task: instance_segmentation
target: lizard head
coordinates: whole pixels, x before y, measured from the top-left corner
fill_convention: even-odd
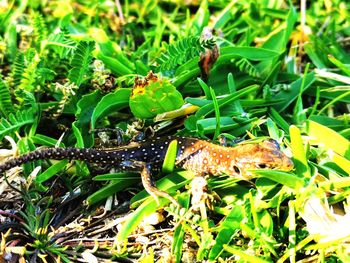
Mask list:
[[[230,164],[231,165],[230,170],[240,177],[246,179],[250,179],[252,175],[248,170],[263,169],[273,169],[285,171],[290,171],[294,167],[292,160],[283,153],[280,148],[278,143],[271,139],[256,143],[252,143],[239,145],[233,148],[235,152],[235,158],[233,158]]]

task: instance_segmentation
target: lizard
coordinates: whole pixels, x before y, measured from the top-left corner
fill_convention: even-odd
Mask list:
[[[0,174],[9,169],[34,160],[51,159],[59,160],[64,159],[78,160],[105,165],[112,165],[116,170],[121,171],[138,172],[141,176],[143,186],[148,193],[157,200],[158,197],[164,197],[177,204],[176,200],[167,193],[157,189],[152,179],[152,173],[159,172],[161,168],[169,146],[172,141],[176,139],[178,146],[175,161],[175,166],[191,171],[199,175],[211,175],[215,176],[224,174],[245,180],[250,180],[253,174],[248,170],[259,169],[276,169],[286,171],[290,171],[293,167],[293,161],[282,152],[278,143],[271,139],[264,140],[260,142],[251,143],[247,142],[230,147],[215,144],[208,141],[195,138],[184,137],[164,136],[138,142],[133,142],[127,145],[108,149],[84,148],[63,148],[55,147],[39,149],[17,157],[9,159],[0,165]]]

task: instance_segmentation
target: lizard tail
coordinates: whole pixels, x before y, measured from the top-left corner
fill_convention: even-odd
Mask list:
[[[38,160],[51,159],[60,160],[65,159],[86,161],[92,163],[115,163],[118,159],[118,152],[108,152],[101,150],[86,148],[82,149],[78,148],[46,148],[31,152],[15,158],[10,159],[2,164],[0,164],[0,173],[17,166],[33,161]]]

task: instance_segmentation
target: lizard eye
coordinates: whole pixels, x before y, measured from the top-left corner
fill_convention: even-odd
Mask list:
[[[258,164],[257,163],[257,167],[261,169],[264,169],[268,167],[266,164],[262,163]]]
[[[240,169],[235,165],[234,164],[233,168],[236,173],[239,174],[241,173]]]

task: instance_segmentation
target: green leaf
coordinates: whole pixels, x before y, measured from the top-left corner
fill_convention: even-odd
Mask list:
[[[68,160],[63,160],[59,161],[54,164],[47,169],[36,177],[35,180],[38,183],[43,183],[51,178],[64,168],[69,162]]]
[[[163,72],[170,72],[174,70],[181,65],[188,63],[192,63],[193,59],[198,62],[199,57],[200,53],[204,51],[206,47],[207,48],[212,48],[215,44],[215,42],[212,38],[206,41],[201,39],[197,36],[189,36],[191,37],[184,38],[168,46],[166,52],[161,54],[156,60],[159,65],[159,70]]]
[[[328,59],[336,66],[341,70],[348,76],[350,76],[350,70],[349,66],[344,64],[339,60],[332,55],[328,55]]]
[[[262,48],[248,47],[239,47],[227,46],[229,47],[224,47],[220,49],[220,56],[215,64],[219,64],[227,62],[231,60],[231,59],[242,58],[247,58],[245,59],[256,61],[269,60],[272,58],[277,57],[281,54],[280,53],[272,50]]]
[[[267,178],[281,184],[296,190],[300,189],[300,187],[304,186],[304,180],[298,177],[293,174],[281,171],[273,170],[264,170],[260,169],[262,170],[252,170],[252,172],[256,175]]]
[[[11,100],[11,96],[10,92],[8,88],[5,84],[2,79],[2,77],[0,74],[0,112],[4,117],[8,117],[8,114],[12,113],[14,109],[13,110],[13,105]]]
[[[197,35],[201,33],[204,27],[208,25],[210,14],[208,6],[208,0],[203,0],[200,5],[198,10],[197,10],[196,14],[193,19],[191,29],[196,31],[192,32]]]
[[[224,248],[224,245],[226,245],[230,243],[233,237],[240,229],[240,224],[244,217],[244,211],[242,207],[237,205],[230,212],[220,223],[217,228],[219,229],[219,231],[216,237],[215,242],[215,243],[210,251],[209,256],[208,255],[209,260],[215,260],[219,257],[222,252]]]
[[[230,94],[235,94],[237,91],[235,81],[232,73],[229,73],[227,77],[228,86],[229,88]],[[245,112],[244,111],[241,105],[240,101],[237,100],[232,103],[232,107],[234,111],[241,114]]]
[[[207,100],[211,100],[212,98],[211,94],[210,93],[210,88],[208,86],[202,79],[198,78],[197,79],[205,95]]]
[[[170,201],[164,198],[160,198],[159,201],[159,207],[154,199],[149,199],[147,200],[138,207],[133,213],[129,214],[129,215],[126,221],[123,225],[122,229],[118,232],[116,239],[117,242],[122,244],[125,243],[129,235],[133,232],[143,219],[144,218],[155,212],[159,209],[163,207],[168,203],[170,202]]]
[[[97,58],[101,60],[107,68],[111,70],[114,75],[120,76],[129,75],[134,73],[132,69],[125,65],[120,61],[114,58],[104,55],[101,52],[97,54]]]
[[[245,262],[265,263],[269,263],[271,261],[268,261],[264,260],[259,257],[251,255],[244,251],[239,247],[235,248],[231,246],[225,245],[223,246],[224,250],[232,254],[232,255],[236,255],[240,257],[240,259],[244,261]]]
[[[276,124],[280,127],[288,134],[289,132],[289,125],[287,121],[272,107],[270,109],[269,116],[274,120],[275,124]]]
[[[185,234],[185,229],[181,223],[175,230],[173,236],[172,249],[172,253],[175,257],[175,262],[180,262],[181,260]],[[181,206],[187,209],[189,208],[190,200],[191,197],[190,194],[185,192],[178,196],[178,201]]]
[[[114,113],[122,109],[127,107],[129,104],[129,98],[131,93],[131,89],[124,88],[122,89],[118,89],[114,92],[106,95],[98,102],[95,108],[91,117],[91,129],[94,130],[96,125],[97,120],[102,118],[112,113]]]
[[[338,154],[350,160],[350,141],[345,138],[338,133],[327,127],[323,125],[316,122],[310,120],[305,123],[307,124],[306,129],[307,134],[309,135],[313,142],[324,145],[326,148],[331,149]]]
[[[171,83],[168,79],[164,78],[153,81],[148,81],[147,85],[139,87],[135,87],[134,91],[131,96],[129,102],[130,109],[135,117],[142,119],[149,119],[154,117],[158,114],[175,110],[179,109],[184,103],[182,95]]]
[[[95,181],[100,181],[113,180],[117,181],[128,180],[132,180],[136,179],[140,180],[140,174],[136,173],[120,172],[116,173],[111,173],[100,175],[95,176],[93,179]]]
[[[234,94],[231,94],[224,98],[217,101],[218,107],[220,108],[235,101],[240,98],[254,92],[258,89],[258,85],[253,85],[242,89],[238,91]],[[214,111],[214,104],[213,102],[203,106],[197,111],[196,116],[198,118],[204,117]]]
[[[65,146],[63,142],[60,142],[59,146],[58,144],[57,146],[58,140],[52,138],[41,134],[36,134],[33,136],[31,136],[33,143],[43,145],[55,147],[54,146],[64,147]]]
[[[77,119],[72,125],[74,133],[78,142],[77,146],[81,148],[85,147],[89,147],[93,145],[93,136],[90,132],[90,122],[94,111],[97,104],[102,96],[98,90],[94,92],[86,95],[81,98],[78,103],[77,106],[78,109],[76,113],[76,117]]]
[[[278,129],[276,124],[269,118],[267,120],[267,127],[269,132],[269,136],[273,139],[277,141],[281,141],[279,140],[280,138],[280,131]]]
[[[314,73],[310,73],[305,76],[304,80],[302,77],[290,84],[290,89],[286,90],[281,90],[277,95],[273,96],[273,100],[278,100],[283,99],[283,102],[273,106],[273,107],[276,111],[280,112],[284,110],[298,97],[300,93],[302,88],[303,88],[302,92],[303,92],[311,86],[315,80],[315,75]],[[304,84],[304,86],[301,85]]]
[[[99,181],[100,180],[112,180],[109,184],[100,188],[99,190],[87,197],[87,203],[88,205],[92,205],[97,203],[113,195],[114,194],[123,190],[130,186],[135,184],[141,180],[139,175],[137,174],[123,173],[119,173],[115,174],[102,175],[99,177],[95,177],[95,180]]]
[[[35,118],[32,109],[28,109],[30,110],[18,111],[14,114],[15,113],[10,113],[7,118],[1,118],[0,121],[0,139],[1,141],[3,137],[11,134],[11,133],[19,131],[20,128],[29,124],[33,124],[35,122]]]
[[[299,128],[291,124],[290,128],[291,146],[293,155],[293,159],[296,170],[298,176],[306,178],[310,178],[311,176],[310,171],[308,165],[306,154],[303,143],[301,135]]]
[[[304,48],[306,53],[309,57],[315,66],[320,69],[325,68],[326,68],[326,66],[323,61],[322,58],[319,57],[316,51],[316,47],[313,44],[309,43],[305,43]]]
[[[69,73],[68,77],[70,81],[75,83],[78,87],[87,80],[89,73],[89,67],[91,63],[92,59],[92,51],[94,50],[95,46],[95,42],[91,41],[87,42],[88,41],[80,41],[75,51],[72,59],[71,64],[72,69],[69,72]]]
[[[165,173],[169,173],[173,172],[174,167],[178,149],[178,141],[175,139],[170,142],[163,162],[162,171]]]
[[[211,87],[210,90],[210,92],[213,102],[214,109],[216,121],[215,133],[213,139],[216,140],[220,134],[221,129],[220,128],[220,112],[217,99],[214,91]]]

